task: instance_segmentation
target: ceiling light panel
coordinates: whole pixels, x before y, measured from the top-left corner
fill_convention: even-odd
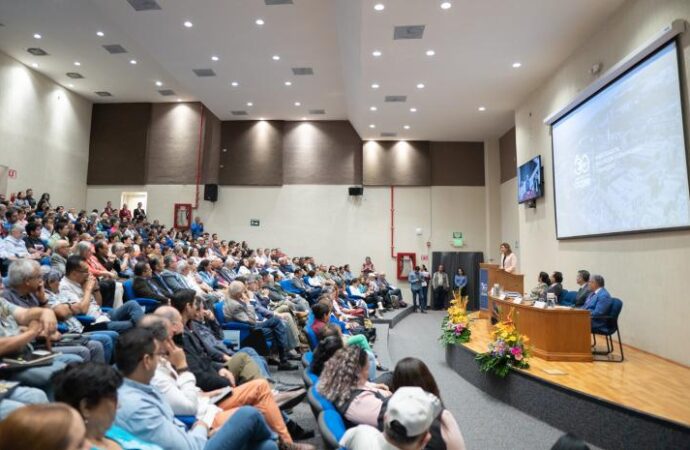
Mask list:
[[[27,51],[27,52],[35,56],[45,56],[49,54],[44,50],[40,48],[34,48],[36,47],[32,48],[28,48]]]
[[[72,79],[82,79],[85,77],[81,74],[76,72],[70,72],[66,73],[66,76]]]
[[[162,9],[156,0],[127,0],[129,4],[133,7],[135,11],[161,10]]]
[[[388,95],[384,97],[385,101],[386,102],[406,102],[407,97],[404,95]]]
[[[209,68],[202,68],[200,69],[193,69],[193,72],[199,77],[212,77],[216,76],[216,74],[214,70]]]
[[[175,91],[170,89],[161,89],[163,90],[158,90],[158,93],[162,96],[172,96],[176,95]]]
[[[249,113],[245,110],[235,110],[231,111],[231,114],[235,116],[247,116],[248,114]]]
[[[293,75],[297,76],[301,76],[314,75],[314,73],[313,68],[309,67],[294,67],[296,68],[292,68]]]
[[[265,5],[268,6],[287,5],[291,5],[293,4],[293,0],[264,0]]]
[[[394,26],[394,40],[415,39],[422,39],[424,34],[425,29],[425,25],[408,25],[404,26]]]
[[[118,54],[127,53],[127,50],[122,46],[118,44],[109,44],[107,45],[103,45],[102,47],[111,54]]]
[[[111,93],[107,91],[96,91],[95,94],[101,97],[111,97],[113,96],[112,93]]]
[[[383,137],[396,137],[397,135],[397,133],[395,132],[381,132],[380,136]]]
[[[327,112],[323,109],[311,109],[308,111],[310,115],[325,115],[326,113]]]

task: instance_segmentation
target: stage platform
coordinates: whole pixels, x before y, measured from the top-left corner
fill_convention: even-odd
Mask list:
[[[490,325],[488,320],[476,318],[471,326],[473,336],[468,344],[446,347],[446,360],[453,369],[471,383],[497,398],[560,429],[573,432],[595,445],[608,449],[620,448],[625,449],[690,449],[690,368],[624,345],[625,361],[621,363],[607,362],[555,362],[532,357],[529,370],[514,370],[505,380],[479,372],[478,365],[474,360],[475,354],[486,351],[490,340]]]
[[[383,313],[381,318],[376,318],[372,317],[372,323],[379,324],[387,324],[390,328],[394,328],[397,323],[398,323],[410,314],[412,314],[413,306],[407,306],[407,307],[398,309],[394,309],[391,311]]]

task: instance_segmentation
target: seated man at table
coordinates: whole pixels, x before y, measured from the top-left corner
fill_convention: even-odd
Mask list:
[[[610,314],[612,303],[612,299],[609,293],[605,288],[605,279],[600,275],[592,275],[589,282],[589,287],[592,292],[585,303],[583,308],[591,312],[592,320],[592,331],[605,326],[606,326],[606,320],[597,317],[602,316],[606,316]]]
[[[586,270],[578,270],[577,275],[576,282],[580,287],[576,294],[575,303],[574,307],[582,307],[587,299],[591,293],[589,287],[590,273]]]

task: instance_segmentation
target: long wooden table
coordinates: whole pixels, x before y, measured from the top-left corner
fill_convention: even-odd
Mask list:
[[[542,309],[533,306],[514,303],[510,300],[503,300],[489,295],[489,313],[497,309],[500,320],[506,319],[512,307],[514,310],[512,317],[519,332],[527,336],[532,346],[533,355],[550,361],[591,362],[593,359],[591,351],[591,320],[589,311],[579,309],[563,308]]]

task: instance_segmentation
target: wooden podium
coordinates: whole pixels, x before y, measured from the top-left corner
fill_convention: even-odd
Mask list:
[[[524,275],[520,274],[509,273],[499,268],[498,264],[480,263],[480,318],[490,318],[489,297],[492,288],[495,284],[499,284],[504,291],[511,291],[520,293],[522,295],[524,292]]]

